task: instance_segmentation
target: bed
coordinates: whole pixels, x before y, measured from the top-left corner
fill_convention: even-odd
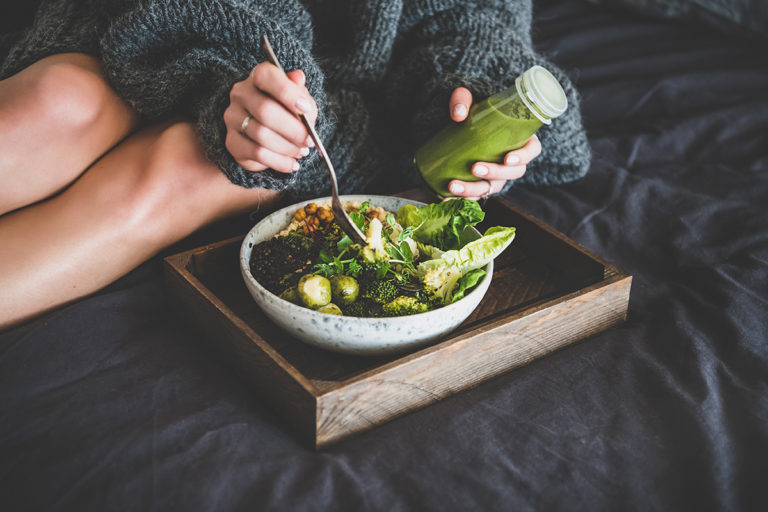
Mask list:
[[[198,342],[201,334],[174,314],[162,278],[162,256],[245,232],[252,220],[247,217],[215,225],[169,249],[101,292],[0,334],[0,508],[14,510],[765,510],[768,503],[768,72],[764,41],[719,33],[704,24],[669,20],[578,0],[537,0],[533,38],[539,50],[569,73],[581,94],[583,115],[593,154],[592,169],[583,180],[555,188],[512,187],[506,198],[634,277],[627,322],[416,412],[316,452],[295,438],[278,415]]]

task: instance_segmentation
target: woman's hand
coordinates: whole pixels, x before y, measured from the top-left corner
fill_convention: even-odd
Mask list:
[[[449,189],[454,195],[476,200],[491,194],[498,193],[508,180],[514,180],[522,177],[526,170],[526,165],[539,155],[541,151],[541,143],[534,134],[524,146],[506,154],[503,163],[493,162],[478,162],[473,165],[472,174],[482,179],[482,181],[468,182],[457,180],[452,180],[449,185]],[[460,122],[466,119],[472,100],[471,92],[463,87],[458,87],[452,93],[449,105],[451,118],[456,122]]]
[[[260,171],[270,168],[287,174],[299,169],[298,159],[308,155],[313,144],[306,129],[296,115],[304,113],[313,127],[317,117],[317,106],[305,86],[305,74],[299,69],[285,74],[272,64],[265,61],[255,67],[248,78],[233,85],[230,94],[230,104],[224,113],[224,120],[227,128],[226,147],[240,166],[249,171]]]

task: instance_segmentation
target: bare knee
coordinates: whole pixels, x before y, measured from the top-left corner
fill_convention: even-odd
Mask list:
[[[205,157],[193,125],[186,122],[175,122],[155,128],[153,141],[149,144],[145,159],[145,168],[142,176],[145,188],[152,196],[154,200],[164,204],[184,204],[184,198],[195,196],[212,181],[219,178],[220,170]]]
[[[192,125],[188,123],[172,123],[148,128],[122,144],[120,150],[125,151],[132,160],[132,172],[124,172],[114,185],[109,186],[116,190],[105,192],[104,199],[119,193],[119,209],[116,213],[124,224],[153,238],[166,239],[170,232],[178,231],[182,226],[184,231],[191,232],[202,224],[210,205],[200,201],[205,190],[213,182],[223,177],[217,167],[205,158]]]
[[[80,54],[65,54],[50,57],[40,61],[27,70],[29,74],[25,79],[29,86],[24,93],[27,97],[30,114],[54,124],[58,130],[77,130],[86,129],[96,122],[108,103],[115,100],[116,94],[104,80],[99,62],[93,57]]]
[[[190,232],[208,223],[226,216],[258,207],[263,202],[277,199],[277,193],[260,189],[245,189],[231,183],[217,166],[206,157],[193,125],[184,121],[164,126],[159,132],[148,153],[144,178],[145,202],[161,210],[158,214],[172,230],[184,229]]]
[[[277,200],[277,193],[263,190],[248,190],[230,183],[218,167],[206,158],[193,127],[190,123],[177,122],[147,128],[126,140],[103,160],[96,164],[96,172],[101,165],[109,168],[110,180],[101,180],[104,187],[96,193],[116,225],[127,232],[140,235],[152,245],[162,245],[174,242],[210,222],[232,214],[256,208],[267,202],[271,203]]]

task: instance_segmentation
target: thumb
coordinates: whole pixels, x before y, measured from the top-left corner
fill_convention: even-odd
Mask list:
[[[472,103],[472,94],[467,88],[459,87],[452,92],[449,103],[450,115],[453,120],[457,122],[463,121],[467,117],[469,108]]]

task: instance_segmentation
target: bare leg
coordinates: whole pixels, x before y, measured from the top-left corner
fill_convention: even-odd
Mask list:
[[[91,164],[130,132],[137,125],[137,116],[116,94],[104,80],[100,64],[95,58],[82,54],[71,53],[54,55],[43,59],[0,83],[0,193],[0,215],[50,196],[69,184]]]
[[[147,128],[131,136],[97,162],[61,194],[42,202],[0,217],[0,321],[0,329],[95,291],[126,273],[164,248],[208,223],[226,216],[272,204],[277,198],[277,193],[260,189],[245,189],[231,184],[218,168],[204,158],[192,126],[185,122]]]

